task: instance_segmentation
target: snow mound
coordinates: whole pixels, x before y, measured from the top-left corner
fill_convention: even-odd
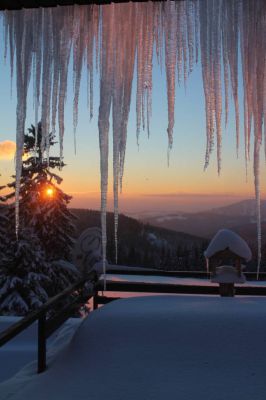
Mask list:
[[[115,301],[90,314],[74,335],[69,343],[52,362],[45,373],[34,376],[22,386],[23,376],[21,378],[19,390],[10,384],[9,391],[1,392],[0,400],[61,400],[158,400],[167,399],[190,400],[200,399],[231,400],[264,400],[266,388],[265,378],[266,360],[264,353],[266,323],[264,298],[229,298],[190,296],[151,296]]]
[[[251,260],[252,254],[250,249],[246,242],[236,233],[228,229],[223,229],[218,231],[211,241],[207,249],[204,253],[206,258],[210,258],[218,252],[222,251],[228,248],[230,250],[237,255],[242,258],[247,262]]]

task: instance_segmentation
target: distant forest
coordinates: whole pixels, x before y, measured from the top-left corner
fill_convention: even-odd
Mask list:
[[[142,223],[137,220],[121,214],[119,216],[118,239],[118,264],[121,265],[151,267],[166,270],[180,271],[185,270],[206,270],[206,265],[203,253],[208,244],[208,240],[203,239],[199,237],[183,233],[176,232]],[[77,228],[76,235],[79,236],[84,229],[91,227],[100,226],[100,211],[79,209],[71,209],[71,212],[78,217],[75,223]],[[114,225],[114,220],[113,213],[107,213],[107,232],[108,236],[107,251],[107,259],[110,264],[115,264]]]

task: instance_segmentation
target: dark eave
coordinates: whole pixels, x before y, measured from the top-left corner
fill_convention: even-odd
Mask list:
[[[128,2],[128,0],[72,0],[0,0],[0,10],[16,10],[24,8],[52,7],[68,5],[79,4],[109,4],[112,2]],[[144,0],[132,0],[135,1],[146,1]]]

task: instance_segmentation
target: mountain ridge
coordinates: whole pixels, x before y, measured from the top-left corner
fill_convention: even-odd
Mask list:
[[[239,202],[233,203],[227,206],[212,208],[210,210],[193,213],[171,213],[154,217],[142,218],[143,223],[149,223],[152,225],[167,228],[178,232],[181,231],[190,234],[203,237],[210,239],[219,229],[224,228],[233,229],[244,231],[239,227],[253,225],[257,223],[256,214],[255,199],[248,199]],[[262,223],[266,221],[266,200],[262,200],[261,205],[261,217]],[[249,238],[253,243],[256,239],[253,234],[251,238],[249,234]]]

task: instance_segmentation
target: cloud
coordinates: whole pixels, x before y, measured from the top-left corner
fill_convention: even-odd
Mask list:
[[[207,198],[216,197],[229,197],[227,196],[234,197],[242,197],[246,195],[244,194],[240,194],[231,192],[219,193],[189,193],[181,192],[179,193],[160,193],[142,194],[143,198],[144,197],[172,198],[197,197]]]
[[[15,142],[7,140],[0,142],[0,160],[9,160],[14,158],[15,153],[16,149],[16,145]]]

